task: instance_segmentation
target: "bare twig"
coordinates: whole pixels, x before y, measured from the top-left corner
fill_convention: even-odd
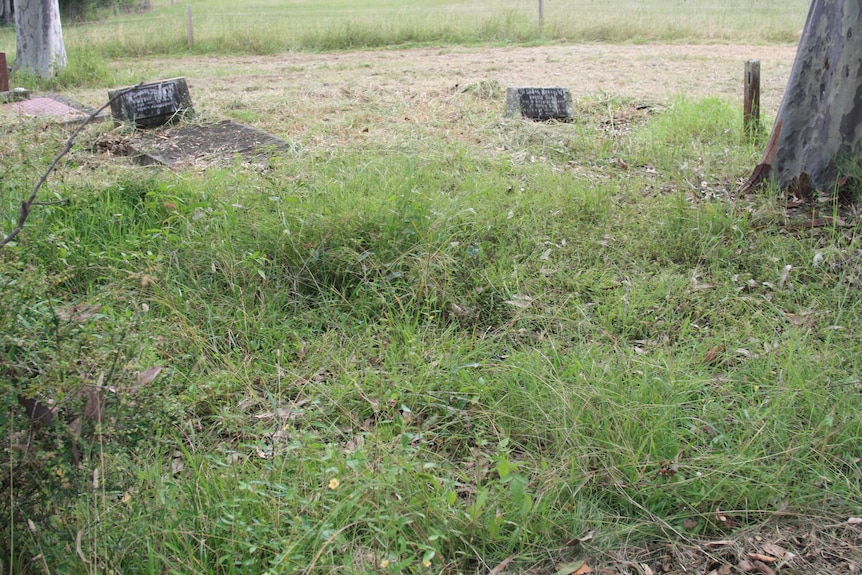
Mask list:
[[[33,203],[32,205],[43,206],[66,205],[70,203],[68,199],[60,199],[62,200],[50,201],[38,201]]]
[[[60,160],[68,153],[70,152],[75,140],[82,130],[103,111],[107,108],[117,99],[129,92],[140,87],[144,82],[129,88],[118,93],[108,100],[108,102],[92,113],[75,129],[68,139],[64,147],[61,151],[53,160],[47,169],[37,182],[32,192],[27,200],[22,202],[16,227],[0,241],[0,249],[8,244],[21,232],[33,206],[40,188],[46,181],[51,172],[55,169]]]

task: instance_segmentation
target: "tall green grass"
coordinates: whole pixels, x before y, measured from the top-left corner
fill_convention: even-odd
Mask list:
[[[738,113],[721,102],[681,100],[616,132],[603,121],[626,102],[584,102],[575,125],[511,122],[495,152],[446,142],[406,142],[403,148],[294,151],[260,169],[238,166],[199,174],[99,167],[90,175],[64,168],[49,190],[69,202],[39,207],[17,245],[0,253],[1,307],[5,370],[41,365],[33,391],[64,396],[63,421],[73,420],[83,407],[74,392],[97,381],[108,388],[106,420],[70,437],[64,426],[39,432],[30,452],[4,451],[3,515],[15,536],[1,551],[7,572],[23,573],[43,562],[52,572],[83,573],[99,570],[127,573],[485,572],[514,553],[517,566],[547,569],[549,561],[574,559],[571,538],[595,530],[594,551],[648,540],[732,535],[723,516],[744,527],[780,511],[816,517],[859,513],[859,421],[858,237],[836,229],[820,234],[786,234],[781,204],[771,196],[735,201],[726,182],[746,173],[762,144],[744,139]],[[34,171],[49,160],[52,137],[22,129],[2,151],[5,165],[26,161]],[[16,195],[27,187],[29,169],[5,179],[4,229],[14,220]],[[101,303],[99,314],[78,326],[49,312],[76,303]],[[17,411],[3,409],[8,439],[25,425]],[[136,373],[155,364],[165,369],[152,383],[135,386]]]

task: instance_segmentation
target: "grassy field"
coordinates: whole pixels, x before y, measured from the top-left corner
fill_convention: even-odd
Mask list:
[[[771,1],[749,0],[718,2],[711,0],[614,0],[605,3],[592,0],[546,0],[544,10],[545,24],[540,32],[538,24],[538,3],[534,0],[424,0],[407,4],[390,0],[365,0],[361,3],[332,0],[324,2],[262,0],[240,3],[217,0],[192,0],[171,6],[166,0],[158,0],[150,12],[81,24],[67,23],[64,32],[68,48],[74,53],[111,58],[193,53],[202,54],[271,54],[291,50],[327,50],[455,43],[628,42],[741,42],[748,43],[795,42],[801,30],[808,3],[804,0]],[[194,47],[187,47],[186,5],[191,5],[194,17]],[[14,32],[0,30],[0,50],[14,53]]]
[[[765,141],[742,134],[740,111],[723,99],[677,97],[647,104],[601,91],[576,98],[576,122],[539,124],[501,116],[502,85],[488,81],[442,90],[383,92],[334,81],[345,100],[324,100],[314,83],[302,107],[287,111],[282,93],[225,104],[228,116],[256,123],[280,114],[276,132],[295,136],[291,150],[271,161],[168,170],[138,167],[103,150],[128,134],[106,125],[90,127],[48,182],[18,242],[0,250],[0,385],[3,392],[0,573],[26,573],[446,573],[576,573],[581,562],[617,573],[659,572],[660,564],[701,572],[740,561],[729,549],[754,530],[793,553],[781,572],[841,572],[858,560],[858,527],[845,522],[862,514],[859,245],[853,212],[829,204],[799,220],[777,194],[736,195]],[[528,5],[517,9],[500,35],[468,23],[483,12],[474,5],[434,4],[422,14],[383,3],[361,13],[311,3],[292,5],[304,21],[277,4],[259,7],[269,26],[248,52],[368,46],[400,42],[497,41],[534,25]],[[135,55],[164,52],[169,65],[184,67],[183,38],[110,36],[136,17],[135,33],[182,13],[181,7],[158,6],[153,13],[67,29],[71,46],[94,34],[91,85],[148,64]],[[0,226],[11,230],[21,202],[63,144],[68,132],[36,122],[3,125],[0,143]],[[762,7],[761,29],[739,11],[685,2],[672,5],[686,31],[665,40],[708,41],[725,28],[739,34],[728,40],[792,40],[805,6]],[[200,50],[221,54],[243,44],[243,19],[217,20],[232,7],[201,2]],[[379,13],[426,31],[420,38],[385,32],[374,19],[375,41],[348,43],[342,29]],[[664,9],[646,1],[615,12],[614,29],[640,30],[644,41]],[[18,405],[19,393],[54,403],[57,422],[32,430]],[[586,38],[605,21],[577,22],[570,8],[569,28],[520,38],[530,42]],[[811,544],[847,540],[843,554],[814,554]],[[336,18],[330,43],[306,40],[327,37],[318,10]],[[197,69],[200,84],[228,73],[216,66]],[[282,41],[273,32],[278,16],[293,23]],[[696,563],[683,563],[683,549],[704,549]],[[769,538],[764,528],[778,524],[785,539]],[[716,28],[697,28],[705,13],[714,16]],[[251,96],[269,88],[248,83],[242,89]]]

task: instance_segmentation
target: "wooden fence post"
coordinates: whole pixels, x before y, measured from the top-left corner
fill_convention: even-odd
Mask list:
[[[193,46],[194,41],[193,30],[193,24],[192,7],[190,4],[186,4],[187,26],[187,41],[189,47]]]
[[[9,83],[7,61],[5,52],[0,52],[0,92],[9,91]]]
[[[744,95],[744,129],[747,135],[751,135],[757,132],[760,127],[760,60],[748,60],[745,64]]]
[[[544,0],[539,0],[538,15],[539,32],[542,34],[544,26]]]

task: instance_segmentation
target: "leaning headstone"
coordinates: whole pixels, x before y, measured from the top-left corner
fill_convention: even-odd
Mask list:
[[[552,120],[571,120],[573,116],[572,96],[568,89],[557,87],[546,88],[525,87],[521,88],[507,88],[507,116],[521,116],[533,120],[543,121]]]
[[[112,101],[111,106],[112,117],[119,122],[129,122],[140,128],[153,128],[175,121],[180,118],[193,116],[194,112],[188,87],[185,78],[180,77],[131,87],[111,90],[107,93]]]

